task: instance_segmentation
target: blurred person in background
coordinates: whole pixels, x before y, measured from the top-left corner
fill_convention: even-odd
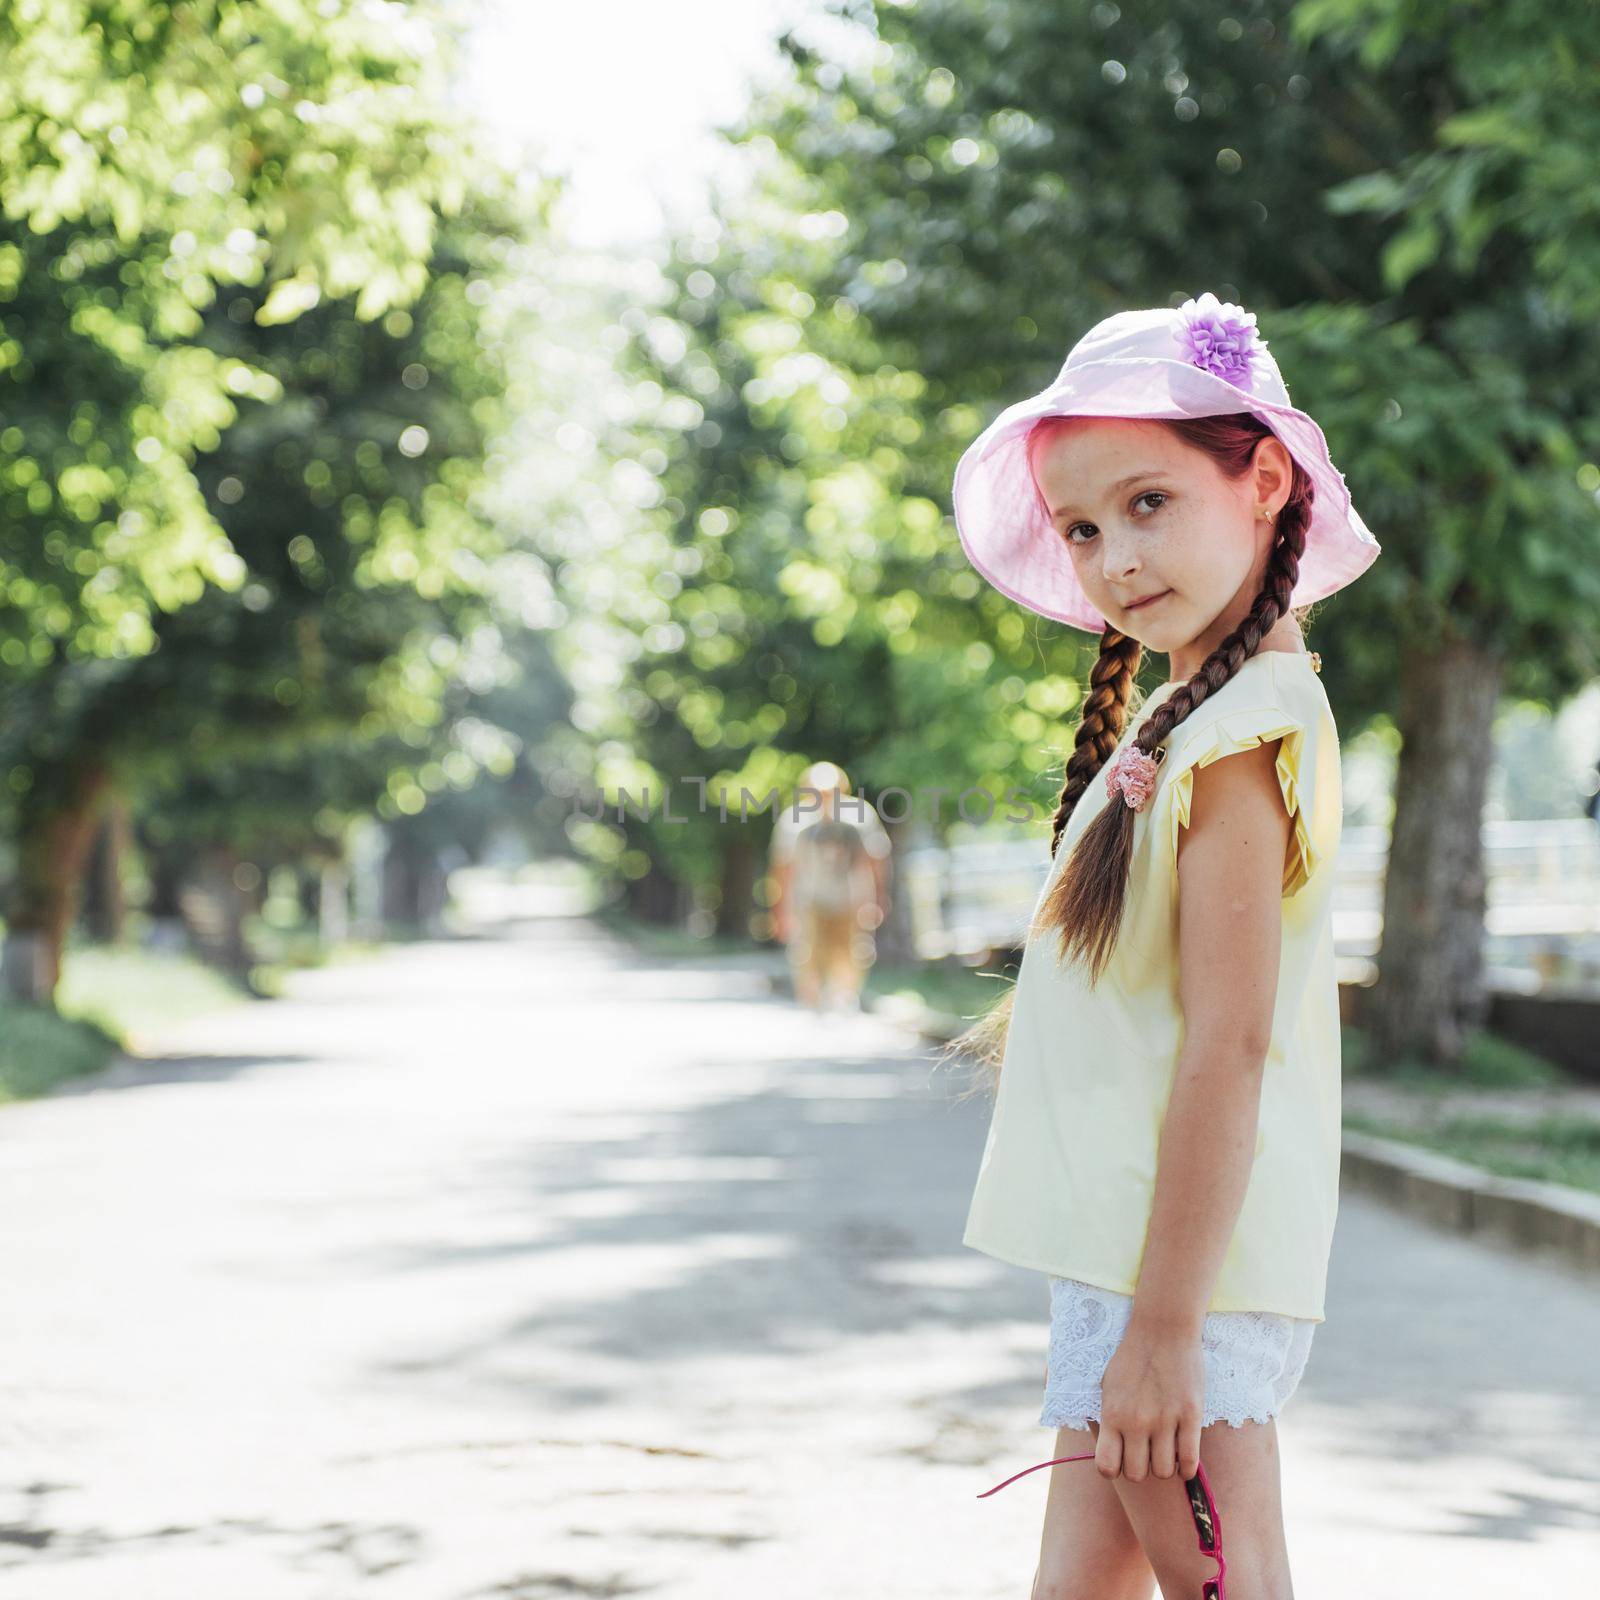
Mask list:
[[[850,796],[850,779],[832,762],[816,762],[803,772],[793,805],[779,811],[772,837],[770,870],[775,883],[774,924],[777,937],[786,945],[796,998],[811,1009],[825,1010],[831,990],[841,1010],[859,1010],[866,973],[876,958],[875,932],[887,914],[891,843],[879,816],[863,796]]]

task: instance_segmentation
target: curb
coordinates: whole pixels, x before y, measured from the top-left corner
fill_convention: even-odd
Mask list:
[[[1373,1196],[1418,1219],[1447,1229],[1522,1248],[1553,1252],[1564,1263],[1600,1273],[1600,1194],[1549,1182],[1505,1177],[1426,1148],[1348,1128],[1341,1138],[1341,1185]],[[915,1016],[895,1006],[895,1019],[910,1022],[924,1039],[943,1044],[963,1030],[966,1021],[924,1008]]]
[[[1505,1177],[1428,1149],[1364,1132],[1345,1130],[1342,1139],[1341,1173],[1357,1189],[1394,1204],[1411,1215],[1462,1233],[1484,1235],[1522,1247],[1553,1250],[1569,1263],[1600,1272],[1600,1195],[1550,1182]]]

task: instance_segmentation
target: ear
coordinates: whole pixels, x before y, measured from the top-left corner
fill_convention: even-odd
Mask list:
[[[1277,436],[1269,433],[1259,441],[1253,458],[1252,475],[1253,503],[1271,518],[1275,518],[1286,503],[1292,487],[1294,466],[1293,459],[1287,448]]]

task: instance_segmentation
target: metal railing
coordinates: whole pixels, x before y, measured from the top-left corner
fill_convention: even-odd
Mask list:
[[[1487,873],[1486,958],[1494,968],[1581,981],[1600,981],[1600,826],[1584,818],[1545,821],[1492,821],[1483,826],[1483,843]],[[915,947],[922,958],[979,957],[989,951],[1019,945],[1051,864],[1045,834],[1034,836],[967,840],[949,845],[922,845],[903,852],[898,879],[908,898]],[[1381,940],[1383,892],[1389,845],[1387,826],[1345,827],[1336,860],[1333,908],[1336,951],[1345,959],[1372,958]]]

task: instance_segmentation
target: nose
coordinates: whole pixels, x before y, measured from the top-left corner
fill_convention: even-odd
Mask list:
[[[1141,564],[1137,548],[1137,541],[1132,537],[1102,529],[1102,569],[1105,580],[1110,583],[1125,582],[1140,570]]]

